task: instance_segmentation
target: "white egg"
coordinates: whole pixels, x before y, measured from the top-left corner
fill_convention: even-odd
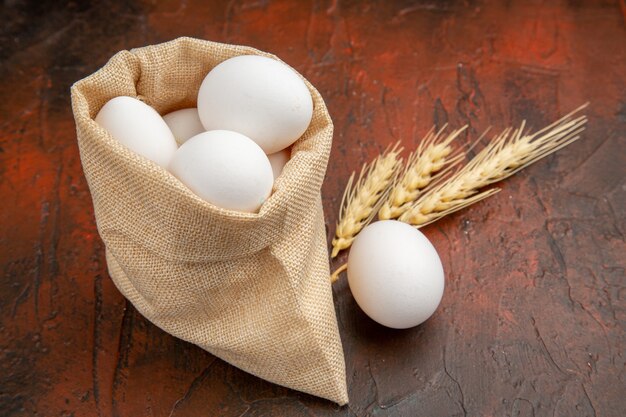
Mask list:
[[[276,180],[281,174],[284,167],[290,158],[291,153],[291,149],[284,149],[280,151],[272,154],[267,155],[269,160],[272,167],[274,180]]]
[[[183,144],[174,155],[169,167],[172,174],[202,199],[222,208],[246,212],[256,212],[271,193],[273,182],[272,168],[266,155],[256,143],[240,133],[223,130],[213,130],[196,135]]]
[[[408,224],[392,220],[374,222],[362,230],[356,238],[350,250],[348,264],[348,280],[351,291],[357,303],[370,318],[385,326],[398,329],[410,328],[427,320],[434,312],[441,301],[444,289],[444,272],[439,256],[430,241],[419,231]]]
[[[121,95],[110,100],[104,105],[96,116],[95,121],[112,135],[112,137],[131,150],[149,159],[163,167],[167,167],[178,146],[172,133],[162,117],[150,106],[135,98]]]
[[[190,138],[205,131],[198,114],[197,108],[187,108],[171,112],[163,116],[164,121],[166,122],[173,134],[178,144],[181,145]]]
[[[221,129],[236,131],[250,137],[268,154],[274,153],[291,145],[306,131],[312,118],[313,104],[311,95],[306,85],[297,73],[284,63],[267,57],[248,55],[231,58],[219,64],[208,73],[201,85],[198,96],[198,109],[200,118],[206,130]]]

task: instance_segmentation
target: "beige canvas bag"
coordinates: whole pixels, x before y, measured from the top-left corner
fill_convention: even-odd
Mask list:
[[[331,400],[342,405],[348,402],[344,360],[332,298],[324,220],[320,193],[332,142],[332,123],[320,94],[305,80],[314,100],[313,120],[307,131],[293,146],[292,157],[275,183],[273,193],[257,214],[239,213],[218,208],[200,199],[163,168],[130,151],[115,140],[93,120],[101,107],[111,98],[123,95],[137,97],[163,114],[178,109],[196,106],[196,95],[203,77],[219,62],[237,55],[252,54],[276,57],[248,47],[228,45],[188,38],[181,38],[166,43],[117,53],[102,69],[72,86],[72,103],[82,164],[91,191],[98,230],[105,244],[109,273],[118,288],[147,319],[168,333],[197,345],[237,367],[272,382]]]

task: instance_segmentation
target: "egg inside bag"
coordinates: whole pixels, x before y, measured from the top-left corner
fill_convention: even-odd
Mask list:
[[[306,85],[297,73],[284,63],[268,57],[253,55],[242,55],[225,60],[211,70],[204,79],[198,92],[198,111],[200,119],[206,130],[221,129],[239,132],[254,140],[268,155],[286,148],[296,141],[307,129],[313,116],[313,100]]]
[[[169,165],[169,170],[198,196],[219,207],[246,212],[256,212],[271,193],[273,182],[272,167],[268,158],[261,148],[252,140],[239,133],[225,130],[214,130],[201,133],[186,141],[175,153]]]
[[[163,167],[167,167],[177,147],[176,141],[169,127],[161,117],[152,107],[133,97],[120,96],[111,99],[102,107],[95,118],[96,123],[109,132],[113,137],[126,147]]]
[[[174,111],[163,116],[163,119],[171,130],[178,144],[181,145],[194,136],[205,131],[205,130],[199,118],[197,108],[187,108]]]
[[[252,48],[183,37],[169,42],[116,53],[100,70],[72,85],[72,103],[81,162],[91,194],[98,232],[104,244],[108,272],[115,286],[144,317],[160,329],[197,346],[251,374],[277,384],[343,404],[348,402],[345,364],[332,293],[321,190],[332,145],[333,124],[321,95],[308,81],[275,56]],[[275,185],[270,155],[289,148],[275,167],[284,169]],[[131,112],[116,106],[117,120],[109,121],[107,102],[130,102]],[[234,63],[236,68],[222,73],[212,71]],[[207,81],[207,91],[200,87],[216,73],[218,82]],[[191,111],[176,112],[197,107],[198,120]],[[247,98],[244,85],[254,87]],[[228,111],[238,112],[235,118],[223,112]],[[246,77],[228,80],[238,74]]]
[[[284,167],[289,160],[291,155],[291,150],[288,148],[275,153],[267,155],[272,168],[274,179],[275,180],[280,176],[282,172]]]

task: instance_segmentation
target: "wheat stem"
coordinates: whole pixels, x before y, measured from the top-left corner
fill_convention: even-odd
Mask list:
[[[330,278],[331,284],[335,282],[339,279],[339,275],[344,271],[347,270],[347,262],[346,262],[338,268],[332,273]]]

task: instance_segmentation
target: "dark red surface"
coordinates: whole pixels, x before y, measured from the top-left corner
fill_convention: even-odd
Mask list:
[[[491,2],[483,1],[296,2],[292,1],[114,3],[106,0],[86,7],[82,2],[14,1],[1,5],[0,54],[0,196],[0,415],[87,416],[237,416],[241,415],[374,416],[626,416],[626,278],[625,274],[626,180],[626,37],[623,2],[606,1],[534,2],[523,1]],[[499,129],[526,119],[537,128],[589,100],[589,127],[582,140],[504,182],[501,194],[423,229],[441,254],[448,281],[442,305],[431,320],[413,330],[393,331],[374,324],[357,308],[344,279],[333,287],[346,361],[351,405],[343,407],[261,381],[154,327],[123,299],[107,275],[102,244],[96,230],[89,192],[81,170],[69,100],[69,85],[99,68],[116,51],[169,40],[181,35],[250,45],[276,54],[302,72],[323,94],[335,123],[335,142],[323,191],[329,240],[333,232],[342,191],[349,174],[396,139],[411,149],[432,124],[471,125],[468,142],[489,126]]]

